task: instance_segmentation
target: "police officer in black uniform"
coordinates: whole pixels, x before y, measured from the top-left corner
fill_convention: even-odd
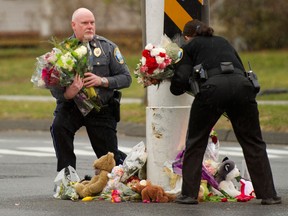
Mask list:
[[[209,135],[211,130],[223,113],[227,114],[232,124],[236,136],[243,150],[244,155],[251,178],[257,199],[262,199],[261,204],[277,204],[281,203],[281,198],[277,196],[273,181],[272,173],[267,155],[265,142],[263,141],[259,122],[259,114],[256,99],[256,95],[259,90],[259,85],[255,77],[250,74],[246,75],[245,70],[240,58],[235,50],[224,38],[217,36],[213,36],[214,29],[195,19],[189,22],[184,26],[183,35],[187,43],[183,48],[183,57],[177,65],[175,73],[171,81],[170,92],[175,95],[180,95],[186,92],[192,92],[195,97],[194,101],[191,107],[190,116],[186,140],[185,154],[183,164],[183,182],[181,195],[177,197],[176,202],[183,204],[198,204],[197,199],[200,185],[202,164],[204,154],[207,146]]]
[[[78,75],[76,75],[72,84],[64,89],[51,89],[51,93],[57,100],[57,106],[54,113],[55,118],[50,129],[57,158],[57,172],[69,165],[76,168],[76,157],[74,153],[74,147],[73,143],[75,133],[83,126],[85,126],[93,149],[98,158],[110,152],[114,153],[116,164],[121,164],[127,155],[118,150],[118,144],[116,132],[117,121],[119,120],[117,98],[114,98],[117,89],[129,87],[131,83],[131,78],[129,70],[117,46],[112,42],[95,34],[95,19],[93,13],[89,10],[85,8],[79,8],[73,13],[71,25],[74,32],[73,36],[83,42],[89,42],[90,50],[91,63],[93,67],[92,71],[88,71],[83,79]],[[94,109],[86,115],[82,114],[76,105],[73,99],[83,87],[94,87],[100,98],[102,106],[99,112]]]

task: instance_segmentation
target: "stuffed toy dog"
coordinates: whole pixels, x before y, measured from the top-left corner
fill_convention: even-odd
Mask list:
[[[240,172],[236,165],[234,161],[230,160],[226,157],[227,158],[224,158],[217,171],[214,177],[219,184],[219,188],[218,189],[223,191],[227,193],[229,196],[234,197],[235,197],[241,194],[241,192],[237,190],[233,182],[231,181],[234,179],[240,177]],[[213,191],[217,194],[220,195],[222,194],[218,191]]]
[[[163,188],[159,186],[155,185],[152,185],[150,181],[142,180],[141,181],[132,187],[132,190],[140,194],[141,194],[143,204],[144,203],[148,203],[152,202],[165,203],[173,201],[176,198],[174,197],[176,196],[165,193]]]

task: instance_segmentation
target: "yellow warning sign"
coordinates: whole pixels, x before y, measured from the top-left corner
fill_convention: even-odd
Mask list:
[[[191,15],[183,8],[183,5],[176,0],[165,0],[164,10],[167,15],[175,24],[178,28],[182,30],[184,26],[188,21],[193,19]],[[199,2],[202,6],[203,4],[203,0],[197,0],[199,5]]]
[[[202,10],[204,6],[204,0],[165,0],[164,9],[164,33],[171,38],[178,34],[181,34],[185,24],[189,21],[194,19],[198,19],[201,20],[202,18]]]
[[[175,24],[181,30],[182,30],[185,24],[190,20],[192,20],[192,18],[180,4],[175,0],[165,0],[164,10],[165,12]]]

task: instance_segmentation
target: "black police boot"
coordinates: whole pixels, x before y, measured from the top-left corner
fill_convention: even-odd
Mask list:
[[[261,204],[264,205],[268,205],[281,204],[282,200],[281,201],[281,197],[274,197],[272,198],[262,199]]]
[[[182,195],[182,194],[178,196],[175,200],[176,203],[183,204],[198,204],[198,200],[195,198],[194,198],[184,195]]]

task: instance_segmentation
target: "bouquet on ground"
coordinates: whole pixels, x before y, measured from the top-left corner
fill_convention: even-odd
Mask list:
[[[36,69],[33,75],[32,74],[31,82],[33,82],[36,87],[49,89],[58,88],[64,88],[70,85],[73,81],[76,74],[80,74],[80,77],[84,77],[84,73],[92,70],[91,63],[89,59],[90,54],[89,53],[88,43],[79,44],[79,40],[75,38],[70,38],[59,44],[54,38],[51,42],[55,47],[51,51],[41,56],[37,57]],[[86,115],[94,108],[99,112],[101,104],[100,99],[94,87],[83,87],[79,92],[73,99],[84,116]]]
[[[163,35],[159,46],[156,46],[150,43],[145,46],[145,48],[142,52],[142,56],[139,63],[134,71],[135,77],[137,78],[137,82],[141,84],[145,87],[152,85],[159,85],[163,80],[168,79],[172,77],[174,73],[174,64],[180,60],[182,56],[182,49],[175,43],[170,40],[170,38],[165,35]]]
[[[219,164],[218,160],[219,150],[220,145],[216,131],[212,129],[209,136],[209,140],[208,141],[206,150],[203,158],[202,169],[202,180],[207,180],[208,184],[217,189],[219,185],[214,176],[217,170],[217,168]],[[182,176],[182,170],[185,151],[184,149],[177,154],[176,158],[172,163],[173,172],[178,175]]]

